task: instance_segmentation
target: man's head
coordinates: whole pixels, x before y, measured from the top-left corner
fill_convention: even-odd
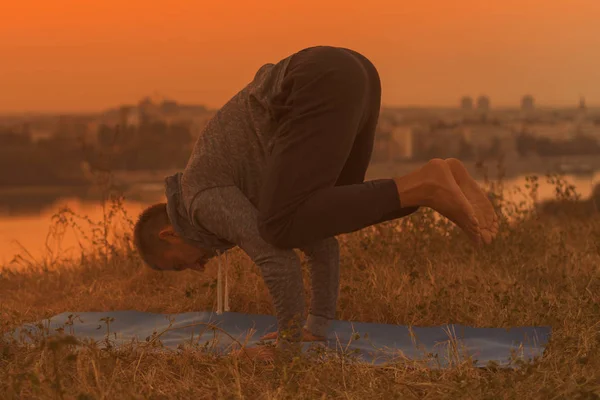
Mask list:
[[[155,270],[177,270],[191,269],[202,271],[207,261],[215,255],[215,251],[199,248],[184,241],[174,230],[167,213],[166,203],[160,203],[149,207],[142,212],[134,228],[134,244],[146,264]]]

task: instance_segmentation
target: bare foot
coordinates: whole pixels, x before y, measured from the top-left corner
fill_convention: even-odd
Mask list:
[[[499,226],[498,219],[491,202],[475,180],[470,175],[464,165],[460,160],[453,158],[444,160],[449,166],[453,176],[461,190],[470,203],[474,210],[477,219],[479,223],[482,237],[484,243],[489,244],[497,235]]]
[[[400,199],[403,207],[422,206],[431,208],[459,226],[476,245],[481,244],[481,233],[475,211],[453,176],[448,163],[441,159],[433,159],[418,170],[401,177],[395,179]]]

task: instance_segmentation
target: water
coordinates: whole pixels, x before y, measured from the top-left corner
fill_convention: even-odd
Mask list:
[[[52,240],[46,242],[51,224],[51,217],[63,206],[68,206],[77,214],[86,215],[94,221],[102,220],[103,210],[101,204],[98,200],[85,200],[85,196],[74,197],[70,196],[47,202],[41,201],[41,196],[31,192],[21,196],[20,201],[15,202],[23,207],[8,207],[4,203],[4,213],[0,207],[0,265],[6,265],[13,259],[16,254],[24,254],[24,248],[32,258],[38,260],[47,253],[46,243],[55,253],[66,254],[78,254],[78,240],[82,237],[72,230],[67,230],[59,244]],[[165,197],[160,191],[160,185],[154,187],[154,192],[142,194],[137,193],[128,196],[137,200],[126,200],[125,209],[128,215],[134,219],[146,207],[159,201],[165,201]],[[585,198],[589,197],[594,185],[600,182],[600,171],[588,176],[565,176],[568,182],[575,185],[578,192]],[[539,200],[554,199],[554,186],[547,183],[543,176],[540,180],[540,187],[538,192]],[[523,187],[526,183],[525,176],[505,180],[505,187],[509,193],[516,185]],[[376,178],[372,174],[369,179]],[[520,200],[517,195],[514,200]]]

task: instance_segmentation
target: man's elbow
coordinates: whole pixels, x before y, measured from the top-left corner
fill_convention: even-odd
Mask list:
[[[281,222],[271,219],[259,218],[258,221],[258,231],[262,239],[267,243],[278,248],[285,249],[292,249],[300,246],[300,244],[296,243],[292,235],[290,235],[291,230],[289,221]]]

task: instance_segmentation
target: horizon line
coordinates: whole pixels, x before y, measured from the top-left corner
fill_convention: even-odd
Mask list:
[[[72,110],[68,111],[52,110],[41,111],[32,110],[10,111],[0,111],[0,117],[20,116],[29,115],[35,115],[39,116],[44,115],[71,115],[94,114],[100,114],[116,110],[123,106],[137,107],[137,104],[129,104],[125,103],[117,106],[99,109]],[[429,105],[403,104],[398,105],[392,104],[382,104],[381,109],[446,109],[461,110],[460,105],[437,105],[433,104]],[[579,108],[579,103],[574,104],[536,104],[533,110],[556,109],[575,109]],[[490,107],[489,111],[513,109],[521,109],[520,105],[514,105],[501,104]],[[209,111],[217,111],[221,107],[210,107],[201,103],[183,103],[177,102],[178,105],[185,106],[191,106],[204,107]],[[600,104],[586,104],[586,108],[590,109],[600,108]],[[475,105],[472,110],[477,112],[477,108]]]

